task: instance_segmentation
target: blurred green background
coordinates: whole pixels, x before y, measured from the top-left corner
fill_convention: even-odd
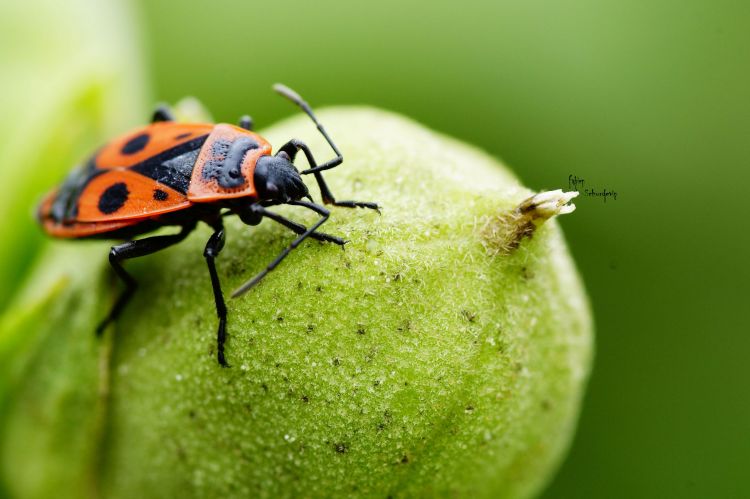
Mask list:
[[[44,240],[30,221],[31,208],[43,191],[57,183],[72,161],[111,132],[145,121],[154,101],[174,102],[189,94],[200,98],[217,120],[234,122],[240,114],[251,113],[260,128],[297,111],[270,91],[271,82],[281,81],[300,91],[313,105],[366,104],[391,109],[488,150],[508,163],[528,186],[535,189],[567,188],[570,174],[585,180],[584,188],[616,190],[617,200],[580,196],[576,213],[561,222],[591,297],[597,325],[597,356],[579,427],[570,454],[544,497],[750,497],[750,397],[748,393],[750,337],[742,312],[750,296],[745,185],[750,179],[750,3],[737,1],[466,1],[458,3],[379,1],[376,6],[337,1],[299,2],[214,1],[56,2],[4,2],[0,19],[1,90],[0,155],[4,180],[17,188],[3,190],[0,261],[0,309],[7,307]],[[38,162],[59,149],[59,165]],[[45,130],[43,143],[33,131]]]

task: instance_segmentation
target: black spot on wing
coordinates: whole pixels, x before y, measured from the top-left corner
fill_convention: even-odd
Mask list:
[[[164,201],[168,199],[168,193],[160,189],[155,189],[153,193],[153,199],[159,201]]]
[[[62,185],[59,189],[51,207],[51,215],[56,223],[69,223],[74,222],[78,212],[78,201],[82,192],[91,180],[103,172],[95,168],[96,153],[84,167],[73,170],[66,178]]]
[[[193,169],[201,148],[208,135],[204,135],[174,147],[131,167],[132,170],[156,181],[164,184],[184,194],[187,193]]]
[[[239,187],[245,184],[245,180],[242,176],[241,171],[241,166],[247,152],[259,147],[258,143],[249,137],[240,137],[233,141],[223,140],[216,140],[212,145],[211,157],[203,167],[202,176],[205,181],[216,180],[222,188],[234,188]]]
[[[190,136],[191,134],[192,136],[192,132],[188,132],[177,135],[173,138],[176,140],[181,140]]]
[[[117,211],[126,203],[130,193],[126,184],[122,182],[118,182],[113,184],[106,189],[99,198],[98,207],[99,211],[104,214],[111,214]]]
[[[132,170],[164,184],[184,194],[187,193],[194,165],[201,148],[208,135],[203,135],[161,153],[131,167]],[[85,166],[72,171],[66,178],[56,195],[51,206],[51,215],[56,223],[70,223],[75,222],[78,212],[78,203],[80,196],[90,181],[107,171],[96,168],[96,161],[100,151],[96,151],[88,161]]]
[[[150,135],[147,133],[143,133],[131,139],[125,143],[121,150],[121,154],[130,155],[135,154],[139,152],[145,148],[148,143],[150,139]]]

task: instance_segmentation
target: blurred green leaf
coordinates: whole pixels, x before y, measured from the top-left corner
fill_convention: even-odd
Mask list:
[[[0,84],[0,175],[4,179],[0,191],[0,212],[4,217],[0,230],[0,283],[0,313],[7,306],[43,242],[43,237],[34,220],[34,210],[42,192],[51,189],[108,134],[144,119],[143,72],[138,58],[139,48],[131,14],[125,3],[117,1],[103,3],[87,0],[73,0],[62,3],[49,0],[30,2],[11,0],[0,4],[0,64],[3,74]]]
[[[62,489],[70,497],[94,497],[97,490],[100,447],[106,419],[111,338],[97,338],[93,333],[103,308],[100,297],[106,296],[96,279],[103,267],[95,263],[99,258],[84,259],[91,251],[58,248],[48,254],[41,266],[47,274],[63,274],[54,284],[44,286],[33,293],[37,301],[14,308],[14,314],[6,314],[0,328],[0,447],[0,486],[13,491],[12,497],[36,498],[59,497]],[[79,266],[87,263],[86,271],[71,273],[70,264]],[[19,409],[25,414],[22,420],[12,417]],[[13,463],[14,475],[8,476],[9,463]],[[23,449],[9,454],[8,449]]]
[[[0,229],[0,375],[0,420],[5,421],[8,400],[37,375],[51,383],[36,393],[24,392],[38,429],[59,423],[65,437],[51,442],[43,431],[17,431],[4,426],[3,443],[21,438],[29,453],[16,456],[2,456],[3,461],[28,458],[23,465],[26,486],[23,497],[53,497],[61,486],[80,497],[90,495],[90,477],[70,470],[77,462],[88,471],[97,451],[90,447],[90,431],[98,431],[101,420],[97,343],[93,337],[91,320],[100,315],[94,301],[99,293],[93,288],[87,296],[71,285],[83,276],[95,275],[104,259],[97,250],[94,255],[83,245],[67,252],[64,243],[56,243],[57,266],[37,265],[45,270],[29,275],[48,243],[35,223],[34,211],[42,193],[52,188],[106,136],[140,120],[145,116],[143,74],[133,16],[125,2],[74,0],[64,2],[6,0],[0,4],[0,110],[0,213],[4,214]],[[67,364],[41,358],[33,353],[42,345],[52,343],[61,351],[84,346],[88,351],[65,357]],[[65,448],[77,456],[74,462],[55,462],[42,456],[53,456],[58,448]],[[43,489],[33,488],[39,476],[48,477]],[[70,342],[75,333],[86,335],[86,341]],[[57,396],[43,400],[35,398],[51,392]],[[72,375],[60,377],[54,373],[68,371]],[[0,496],[4,495],[1,483],[8,477],[0,477]]]

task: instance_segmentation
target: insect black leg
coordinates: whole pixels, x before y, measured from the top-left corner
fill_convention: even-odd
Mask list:
[[[230,367],[225,359],[224,351],[224,347],[226,339],[226,331],[227,311],[215,265],[215,259],[223,248],[225,243],[225,234],[222,222],[220,218],[214,228],[214,232],[208,241],[205,247],[204,254],[209,270],[219,324],[217,332],[217,357],[219,364],[223,367]]]
[[[263,204],[257,203],[249,205],[248,209],[257,215],[257,222],[253,223],[248,223],[248,225],[257,225],[262,219],[265,216],[283,225],[298,234],[304,233],[308,229],[303,225],[285,218],[275,213],[265,210],[264,207],[269,206],[276,206],[284,203],[277,201],[264,201]],[[313,239],[324,242],[330,242],[341,245],[345,244],[348,242],[330,234],[319,232],[314,232],[309,236]],[[230,211],[223,214],[222,216],[230,216],[236,214]]]
[[[125,283],[125,289],[118,298],[106,318],[96,328],[97,335],[101,335],[106,327],[119,316],[125,306],[131,298],[137,286],[137,281],[122,267],[122,261],[151,254],[166,248],[183,240],[191,232],[195,224],[184,226],[181,232],[175,235],[157,236],[127,242],[112,247],[109,256],[110,263],[117,276]]]
[[[276,155],[284,154],[290,158],[290,161],[293,161],[299,149],[303,152],[311,168],[302,172],[302,174],[313,173],[320,190],[322,199],[325,204],[332,204],[330,205],[352,208],[364,208],[373,209],[379,212],[379,207],[377,203],[371,202],[362,202],[349,200],[343,201],[337,201],[331,192],[320,171],[316,169],[316,161],[309,147],[303,142],[296,139],[292,139],[281,147]]]
[[[168,122],[175,121],[175,118],[172,112],[168,106],[164,104],[160,104],[155,110],[152,118],[152,123],[163,122]]]
[[[298,246],[329,218],[330,212],[325,208],[319,205],[305,201],[290,201],[288,204],[296,205],[305,207],[321,215],[320,219],[297,238],[274,259],[266,268],[244,284],[235,290],[232,294],[233,299],[245,293],[261,281],[266,275],[277,267],[291,251],[298,247]]]
[[[288,219],[278,214],[265,209],[264,207],[258,204],[255,204],[250,207],[260,215],[270,219],[288,228],[297,234],[304,234],[308,229],[303,225]],[[336,236],[320,232],[312,232],[309,237],[320,241],[333,243],[342,246],[348,242]]]
[[[252,132],[254,123],[252,119],[249,115],[244,115],[240,118],[239,122],[239,126],[244,129]]]

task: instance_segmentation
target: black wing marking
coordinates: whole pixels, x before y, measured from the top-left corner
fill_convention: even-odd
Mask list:
[[[201,148],[208,136],[207,134],[176,146],[131,167],[130,169],[184,194],[188,191],[193,169]],[[81,195],[89,183],[99,175],[108,171],[96,168],[96,159],[99,153],[95,153],[83,167],[75,170],[68,175],[57,193],[51,207],[51,217],[58,223],[73,223],[78,215],[78,202]]]

